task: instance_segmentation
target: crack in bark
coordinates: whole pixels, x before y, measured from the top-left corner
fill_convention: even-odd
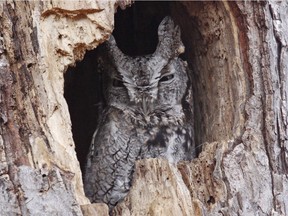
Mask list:
[[[284,116],[282,110],[281,106],[283,106],[283,99],[284,95],[283,92],[284,90],[282,85],[284,81],[282,77],[283,70],[281,66],[282,66],[282,58],[283,44],[281,38],[281,37],[277,31],[276,26],[275,28],[275,23],[273,23],[273,35],[275,39],[277,46],[277,57],[276,55],[277,63],[277,69],[279,81],[280,94],[281,98],[279,108],[280,115],[277,115],[276,121],[277,139],[277,140],[279,147],[281,150],[279,163],[281,171],[286,174],[288,173],[288,166],[285,155],[286,150],[285,149],[284,144],[284,140],[281,136],[285,133],[283,129],[283,125],[281,123],[286,121],[284,120],[286,119],[280,118]],[[281,22],[281,20],[276,18],[279,16],[274,10],[272,6],[273,5],[269,5],[269,11],[273,21],[274,22],[278,21]]]

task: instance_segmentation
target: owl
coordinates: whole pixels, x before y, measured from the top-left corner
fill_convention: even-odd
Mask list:
[[[101,65],[103,72],[105,86],[103,90],[106,105],[96,130],[93,136],[85,170],[84,183],[85,193],[92,202],[102,202],[107,203],[110,209],[123,199],[129,190],[136,160],[161,157],[172,163],[176,163],[183,160],[191,160],[194,156],[193,114],[192,106],[193,102],[191,84],[188,77],[188,67],[186,62],[179,58],[180,54],[184,52],[184,46],[180,37],[180,30],[170,17],[165,17],[158,27],[158,44],[155,52],[149,55],[132,57],[124,54],[118,47],[112,35],[106,43]]]

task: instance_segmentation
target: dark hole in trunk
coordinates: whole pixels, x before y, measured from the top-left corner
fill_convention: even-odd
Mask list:
[[[183,8],[179,3],[173,2],[135,2],[132,6],[124,10],[118,10],[115,16],[115,28],[113,34],[117,42],[118,47],[126,54],[132,56],[150,54],[155,51],[158,40],[157,30],[160,23],[165,16],[170,15],[181,28],[183,41],[186,47],[186,51],[190,56],[193,51],[187,52],[192,46],[185,43],[191,38],[188,34],[194,34],[193,21],[185,12]],[[97,73],[97,66],[96,59],[99,52],[99,47],[94,50],[88,51],[82,61],[77,63],[75,67],[70,67],[65,74],[65,97],[68,104],[72,123],[72,132],[76,147],[77,156],[81,166],[83,172],[92,136],[96,128],[100,113],[98,108],[99,104],[103,103],[102,86],[106,84],[101,82],[101,74]],[[190,30],[184,30],[183,25],[185,21],[183,17],[188,19],[190,23]],[[179,17],[175,16],[177,9],[181,14]],[[185,53],[183,57],[191,64]],[[190,75],[193,83],[193,74]],[[199,142],[196,135],[196,144]]]

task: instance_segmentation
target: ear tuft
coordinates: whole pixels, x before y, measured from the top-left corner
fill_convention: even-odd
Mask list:
[[[163,19],[158,28],[158,37],[159,41],[155,54],[161,55],[163,58],[168,59],[175,57],[184,52],[185,48],[182,42],[180,28],[174,24],[174,22],[171,17],[168,16]]]
[[[106,46],[108,53],[117,64],[117,65],[121,65],[121,61],[125,58],[125,56],[122,51],[118,48],[116,41],[113,35],[110,35],[110,37],[108,41],[106,41]]]

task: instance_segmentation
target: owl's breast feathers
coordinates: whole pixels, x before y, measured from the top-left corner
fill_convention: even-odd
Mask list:
[[[191,152],[192,144],[192,128],[185,121],[185,116],[183,113],[181,105],[177,105],[168,109],[157,109],[146,115],[141,112],[136,112],[138,111],[128,109],[123,111],[117,110],[122,114],[116,115],[120,118],[118,121],[126,122],[125,124],[134,126],[133,135],[136,139],[138,143],[137,146],[140,146],[138,159],[145,158],[163,157],[167,159],[172,163],[176,163],[181,160],[190,160],[192,156]]]
[[[165,108],[163,107],[159,107],[155,106],[153,110],[149,109],[149,111],[144,112],[141,108],[139,109],[132,107],[122,110],[119,109],[119,112],[121,112],[122,118],[139,128],[145,128],[154,127],[169,126],[176,125],[183,126],[185,117],[182,107],[182,105],[174,105],[173,107],[165,106]]]

